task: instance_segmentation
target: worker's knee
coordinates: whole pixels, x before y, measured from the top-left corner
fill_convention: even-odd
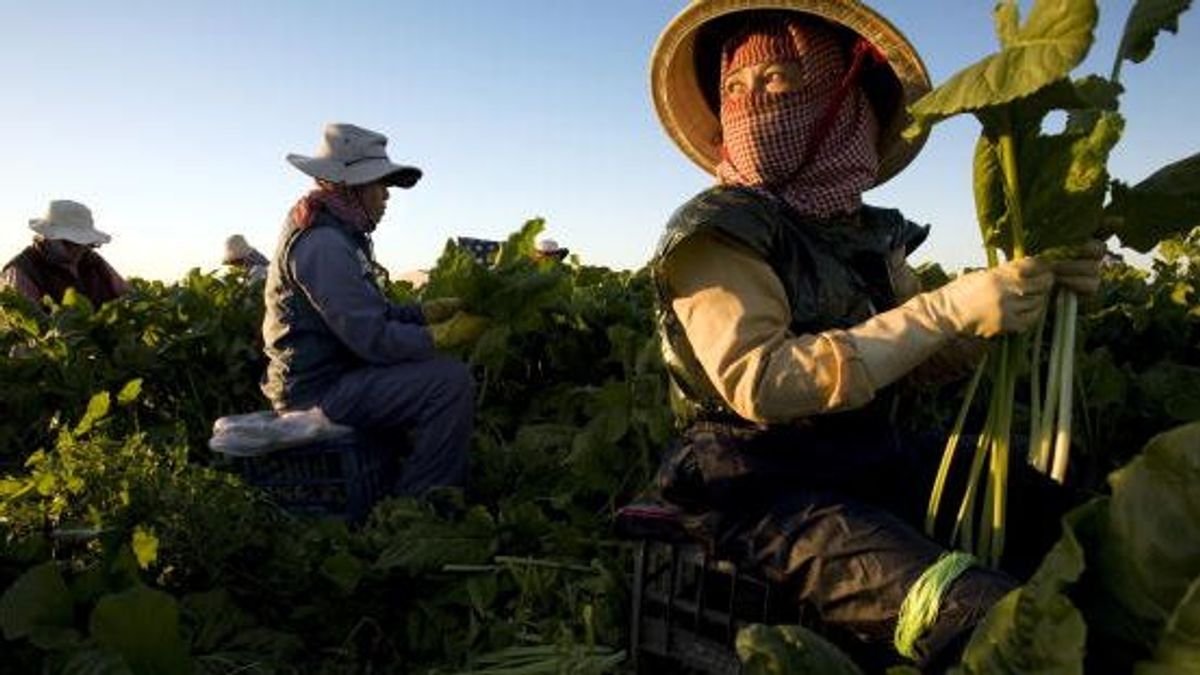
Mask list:
[[[449,404],[473,402],[474,383],[469,367],[461,361],[449,359],[443,359],[436,365],[436,390],[440,399],[444,402]]]

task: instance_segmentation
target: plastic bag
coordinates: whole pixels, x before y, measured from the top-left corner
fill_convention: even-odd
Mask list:
[[[212,451],[234,457],[249,457],[262,455],[278,450],[326,440],[353,433],[353,428],[331,422],[318,407],[306,410],[278,413],[268,410],[219,418],[213,425],[213,434],[208,443]]]

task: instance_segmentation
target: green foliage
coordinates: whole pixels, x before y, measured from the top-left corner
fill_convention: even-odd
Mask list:
[[[1117,181],[1112,185],[1112,200],[1105,211],[1109,217],[1115,234],[1120,237],[1122,244],[1144,253],[1149,251],[1160,241],[1179,234],[1185,234],[1200,225],[1200,153],[1164,167],[1146,179],[1131,187]]]
[[[1157,673],[1187,672],[1196,661],[1196,587],[1200,578],[1200,548],[1197,544],[1198,474],[1200,470],[1200,422],[1170,430],[1152,439],[1140,456],[1110,476],[1113,496],[1096,498],[1065,516],[1063,536],[1029,582],[995,605],[973,634],[957,673],[1079,673],[1085,671]]]
[[[1043,0],[1036,2],[1024,24],[1019,23],[1017,1],[1007,0],[997,4],[996,13],[997,30],[1002,46],[1000,51],[961,71],[911,106],[913,126],[906,134],[915,136],[942,119],[966,112],[979,112],[1007,104],[1035,93],[1067,76],[1085,57],[1092,44],[1092,33],[1099,17],[1094,0]]]
[[[1128,18],[1118,51],[1114,73],[1118,73],[1121,60],[1127,60],[1137,63],[1144,61],[1153,50],[1157,35],[1161,31],[1178,32],[1178,17],[1191,6],[1191,0],[1137,0]]]
[[[847,656],[822,637],[800,625],[768,626],[753,624],[739,631],[736,640],[736,648],[746,675],[858,675],[862,672]]]
[[[1115,600],[1119,617],[1105,625],[1119,625],[1121,637],[1132,640],[1148,648],[1153,646],[1180,600],[1200,574],[1200,423],[1194,423],[1155,437],[1140,456],[1110,477],[1113,493],[1105,535],[1101,540],[1098,563],[1105,595]]]
[[[1026,585],[1012,591],[994,606],[976,629],[966,649],[961,663],[953,672],[965,675],[976,673],[1022,673],[1035,672],[1067,675],[1082,672],[1086,629],[1083,618],[1064,592],[1067,586],[1077,581],[1084,567],[1084,550],[1073,529],[1074,524],[1095,517],[1102,503],[1094,502],[1073,512],[1067,519],[1063,538],[1058,542]]]
[[[19,461],[37,449],[53,444],[55,422],[79,417],[93,392],[129,387],[118,394],[117,404],[137,399],[136,414],[121,416],[122,432],[144,428],[173,435],[176,423],[182,423],[189,434],[189,446],[202,453],[213,420],[218,416],[262,407],[257,383],[265,364],[259,335],[263,313],[261,283],[249,283],[239,275],[221,276],[205,275],[193,270],[176,285],[133,279],[130,293],[95,310],[84,298],[65,298],[63,304],[39,308],[12,292],[0,293],[0,354],[0,381],[40,385],[0,388],[0,461]]]
[[[47,631],[69,625],[72,620],[73,604],[70,593],[55,564],[48,562],[29,569],[0,598],[0,627],[6,640],[13,640],[28,637],[36,644],[46,647],[50,642],[45,637]]]
[[[14,589],[4,602],[23,607],[28,569],[60,581],[41,604],[49,614],[19,614],[6,647],[26,672],[148,672],[183,651],[196,673],[451,672],[465,668],[493,669],[542,653],[541,665],[567,672],[606,672],[624,656],[608,647],[624,641],[626,550],[607,538],[615,508],[644,486],[671,429],[646,275],[530,258],[541,221],[531,221],[511,238],[494,266],[485,267],[449,248],[420,293],[404,283],[387,287],[389,297],[408,302],[450,296],[463,298],[466,311],[487,318],[486,330],[455,348],[470,363],[479,384],[471,492],[440,494],[426,502],[384,500],[362,528],[290,517],[221,469],[203,447],[216,416],[263,407],[256,387],[262,364],[258,340],[262,287],[195,273],[174,285],[135,281],[135,292],[95,311],[76,297],[44,312],[15,296],[0,300],[0,346],[15,357],[0,364],[0,374],[24,385],[0,390],[0,432],[15,463],[0,483],[0,588]],[[157,638],[171,654],[142,654],[135,665],[120,650],[154,651],[132,642],[140,613],[160,619]],[[88,617],[105,616],[99,636]]]
[[[89,623],[92,638],[100,648],[120,655],[135,675],[185,675],[193,669],[179,630],[179,611],[177,601],[168,594],[137,584],[128,590],[103,597],[93,609]]]

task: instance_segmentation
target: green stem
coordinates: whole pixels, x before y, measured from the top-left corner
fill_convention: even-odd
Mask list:
[[[926,534],[931,537],[935,536],[936,521],[950,468],[964,429],[966,420],[985,370],[992,359],[990,351],[977,368],[966,390],[964,400],[955,421],[941,459],[926,514],[925,527]]]
[[[1041,380],[1041,352],[1048,315],[1048,311],[1044,308],[1039,318],[1034,335],[1032,345],[1028,352],[1030,365],[1030,423],[1028,437],[1028,441],[1031,453],[1038,447],[1036,444],[1042,433],[1041,422],[1042,409],[1041,400],[1042,385]]]
[[[1074,354],[1075,332],[1077,308],[1077,297],[1072,291],[1062,290],[1059,296],[1065,296],[1065,327],[1062,346],[1061,385],[1059,400],[1058,423],[1055,441],[1054,460],[1050,478],[1060,483],[1064,483],[1069,459],[1073,402]]]
[[[1047,386],[1042,413],[1040,435],[1035,439],[1031,439],[1031,464],[1039,471],[1045,474],[1049,472],[1052,447],[1052,437],[1056,414],[1058,407],[1061,378],[1064,324],[1065,316],[1065,301],[1061,293],[1056,296],[1055,317],[1047,377]]]
[[[992,476],[995,489],[995,497],[991,503],[992,539],[988,550],[992,567],[998,567],[1005,547],[1007,498],[1011,429],[1019,363],[1021,353],[1020,336],[1011,336],[1006,340],[1009,344],[1007,366],[1001,392],[999,429],[995,435],[992,459]]]
[[[1025,257],[1025,232],[1020,192],[1015,140],[1013,135],[1011,119],[1006,115],[1002,124],[1002,132],[999,139],[999,145],[1005,185],[1005,194],[1012,239],[1012,259],[1018,259]]]
[[[977,443],[968,476],[968,482],[951,537],[951,541],[958,541],[961,549],[968,551],[977,551],[975,539],[976,502],[978,498],[980,480],[983,473],[984,462],[992,445],[998,419],[998,385],[1004,365],[1003,354],[997,351],[997,358],[991,360],[990,368],[992,372],[992,389],[987,418]],[[1000,350],[1001,346],[995,346],[992,350]],[[987,539],[987,533],[980,536]]]

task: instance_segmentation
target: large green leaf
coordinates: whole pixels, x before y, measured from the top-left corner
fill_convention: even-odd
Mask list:
[[[1159,32],[1165,30],[1174,33],[1178,32],[1178,18],[1191,4],[1191,0],[1139,0],[1132,9],[1128,18],[1118,52],[1118,59],[1125,59],[1138,63],[1144,61],[1153,50],[1156,38]]]
[[[1064,592],[1078,580],[1084,568],[1084,550],[1076,528],[1089,527],[1103,516],[1106,501],[1095,500],[1073,511],[1064,518],[1064,533],[1027,584],[1012,591],[993,607],[972,634],[961,663],[952,672],[962,675],[1039,672],[1048,675],[1071,675],[1082,673],[1086,628],[1083,618]]]
[[[981,134],[976,144],[973,164],[974,178],[973,182],[977,218],[985,246],[1005,250],[1011,250],[1011,240],[1008,236],[1008,208],[1005,196],[1004,179],[998,144],[986,135]]]
[[[743,672],[747,675],[861,675],[860,671],[850,658],[822,637],[800,625],[769,626],[754,624],[739,631],[736,640],[737,653],[743,664]]]
[[[1194,580],[1170,618],[1151,660],[1139,663],[1135,666],[1134,675],[1186,675],[1200,672],[1200,578]]]
[[[973,112],[1006,104],[1031,94],[1065,77],[1083,60],[1091,46],[1098,13],[1095,0],[1037,0],[1023,25],[1014,30],[1012,24],[1016,18],[1015,2],[1002,3],[996,12],[999,31],[1004,42],[1001,50],[966,68],[913,104],[911,111],[914,122],[905,135],[915,136],[942,119],[965,112]]]
[[[1165,166],[1132,188],[1119,182],[1113,183],[1112,200],[1106,212],[1112,219],[1115,232],[1124,245],[1144,253],[1150,251],[1161,240],[1190,230],[1200,224],[1200,153]]]
[[[1108,186],[1107,159],[1120,137],[1125,123],[1118,113],[1104,112],[1097,117],[1094,126],[1086,133],[1067,132],[1051,136],[1040,135],[1024,144],[1019,150],[1021,171],[1022,202],[1028,252],[1036,252],[1059,246],[1079,244],[1092,238],[1102,225],[1102,208]]]
[[[1113,492],[1106,531],[1101,539],[1096,563],[1097,577],[1116,614],[1096,618],[1104,621],[1105,630],[1149,649],[1155,646],[1164,627],[1191,584],[1200,574],[1200,423],[1193,423],[1156,436],[1140,456],[1109,477]]]
[[[42,628],[69,628],[73,622],[73,604],[71,595],[64,580],[55,563],[48,562],[27,570],[0,597],[0,627],[6,640],[14,640],[30,636]]]
[[[1049,110],[1089,104],[1073,83],[1062,81],[1012,105],[1005,112],[1014,128],[1021,131],[1014,140],[1027,253],[1081,243],[1093,237],[1103,227],[1102,208],[1108,185],[1107,160],[1123,129],[1123,120],[1117,113],[1097,110],[1086,119],[1078,118],[1073,126],[1054,136],[1040,133],[1041,120]],[[985,243],[1011,253],[1011,221],[1008,202],[1005,196],[999,139],[986,130],[976,145],[974,168],[975,203]],[[983,113],[985,129],[995,129],[999,125],[998,115]]]
[[[179,610],[175,599],[165,593],[138,584],[127,591],[103,597],[93,610],[90,620],[91,634],[97,644],[121,655],[135,675],[185,675],[192,671],[192,665],[179,629]]]

